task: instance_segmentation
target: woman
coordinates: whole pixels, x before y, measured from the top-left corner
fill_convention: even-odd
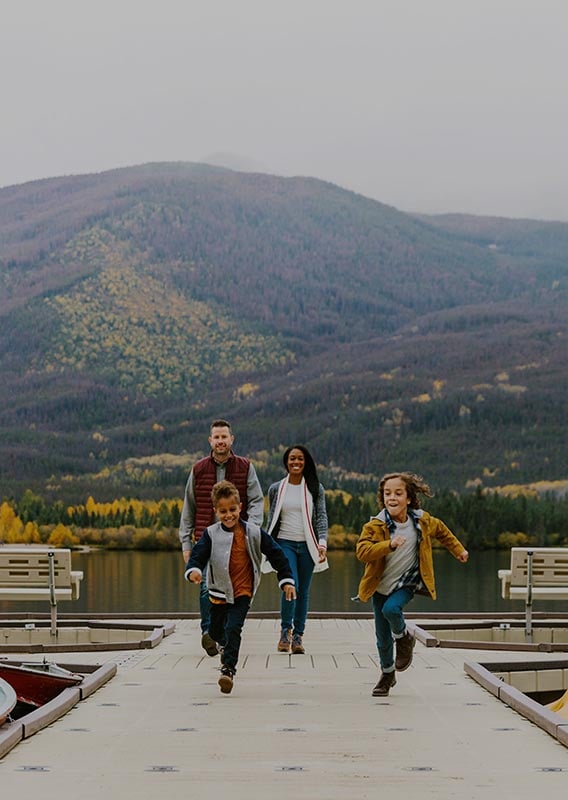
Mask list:
[[[280,481],[271,485],[268,494],[269,502],[268,533],[276,539],[288,558],[295,582],[297,596],[295,600],[286,600],[283,595],[281,602],[281,635],[278,645],[278,652],[301,654],[305,652],[302,639],[308,610],[310,589],[313,573],[327,569],[327,531],[328,527],[324,488],[319,481],[314,461],[308,450],[302,445],[294,445],[286,450],[283,456],[283,463],[288,474]]]

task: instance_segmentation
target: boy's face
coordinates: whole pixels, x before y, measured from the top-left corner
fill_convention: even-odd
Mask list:
[[[383,503],[393,520],[400,522],[406,522],[409,501],[406,485],[402,479],[398,478],[391,478],[385,482],[383,489]]]
[[[234,495],[227,498],[221,498],[219,499],[215,508],[215,512],[220,522],[228,529],[233,529],[239,521],[242,505]]]

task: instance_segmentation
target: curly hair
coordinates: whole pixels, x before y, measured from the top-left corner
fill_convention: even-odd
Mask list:
[[[405,471],[401,472],[389,473],[382,477],[379,483],[377,494],[377,499],[380,507],[384,509],[384,488],[385,484],[388,480],[397,478],[403,481],[406,487],[407,494],[410,508],[415,509],[420,509],[420,500],[419,495],[421,494],[427,497],[433,496],[429,486],[422,477],[414,473]]]
[[[231,482],[227,480],[223,480],[216,483],[213,487],[211,493],[211,497],[213,508],[216,508],[220,499],[227,499],[234,497],[237,502],[240,503],[240,495],[236,486]]]

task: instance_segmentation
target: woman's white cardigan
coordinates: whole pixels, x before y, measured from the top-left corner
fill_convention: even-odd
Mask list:
[[[301,491],[302,501],[301,505],[303,529],[308,550],[314,562],[314,572],[320,572],[328,569],[329,565],[327,561],[319,562],[318,544],[327,544],[327,517],[325,506],[324,490],[320,483],[320,493],[321,497],[316,508],[316,526],[318,530],[318,535],[314,528],[313,520],[314,516],[314,505],[312,496],[303,477],[301,483]],[[272,535],[279,521],[284,499],[289,482],[288,476],[277,483],[272,485],[269,490],[270,507],[268,522],[268,534]],[[262,572],[269,572],[273,570],[268,561],[263,561]],[[273,497],[276,490],[276,498]]]

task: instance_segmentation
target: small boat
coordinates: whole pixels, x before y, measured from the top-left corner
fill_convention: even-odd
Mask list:
[[[17,696],[12,686],[6,681],[0,678],[0,727],[4,724],[17,703]]]
[[[83,680],[83,676],[69,671],[57,665],[45,661],[41,663],[27,663],[19,665],[8,664],[0,661],[0,678],[10,685],[15,692],[18,702],[34,707],[39,707],[50,701],[66,688],[77,685]]]
[[[559,714],[566,719],[568,719],[568,689],[562,696],[555,701],[546,705],[546,709],[547,708],[554,712]]]

